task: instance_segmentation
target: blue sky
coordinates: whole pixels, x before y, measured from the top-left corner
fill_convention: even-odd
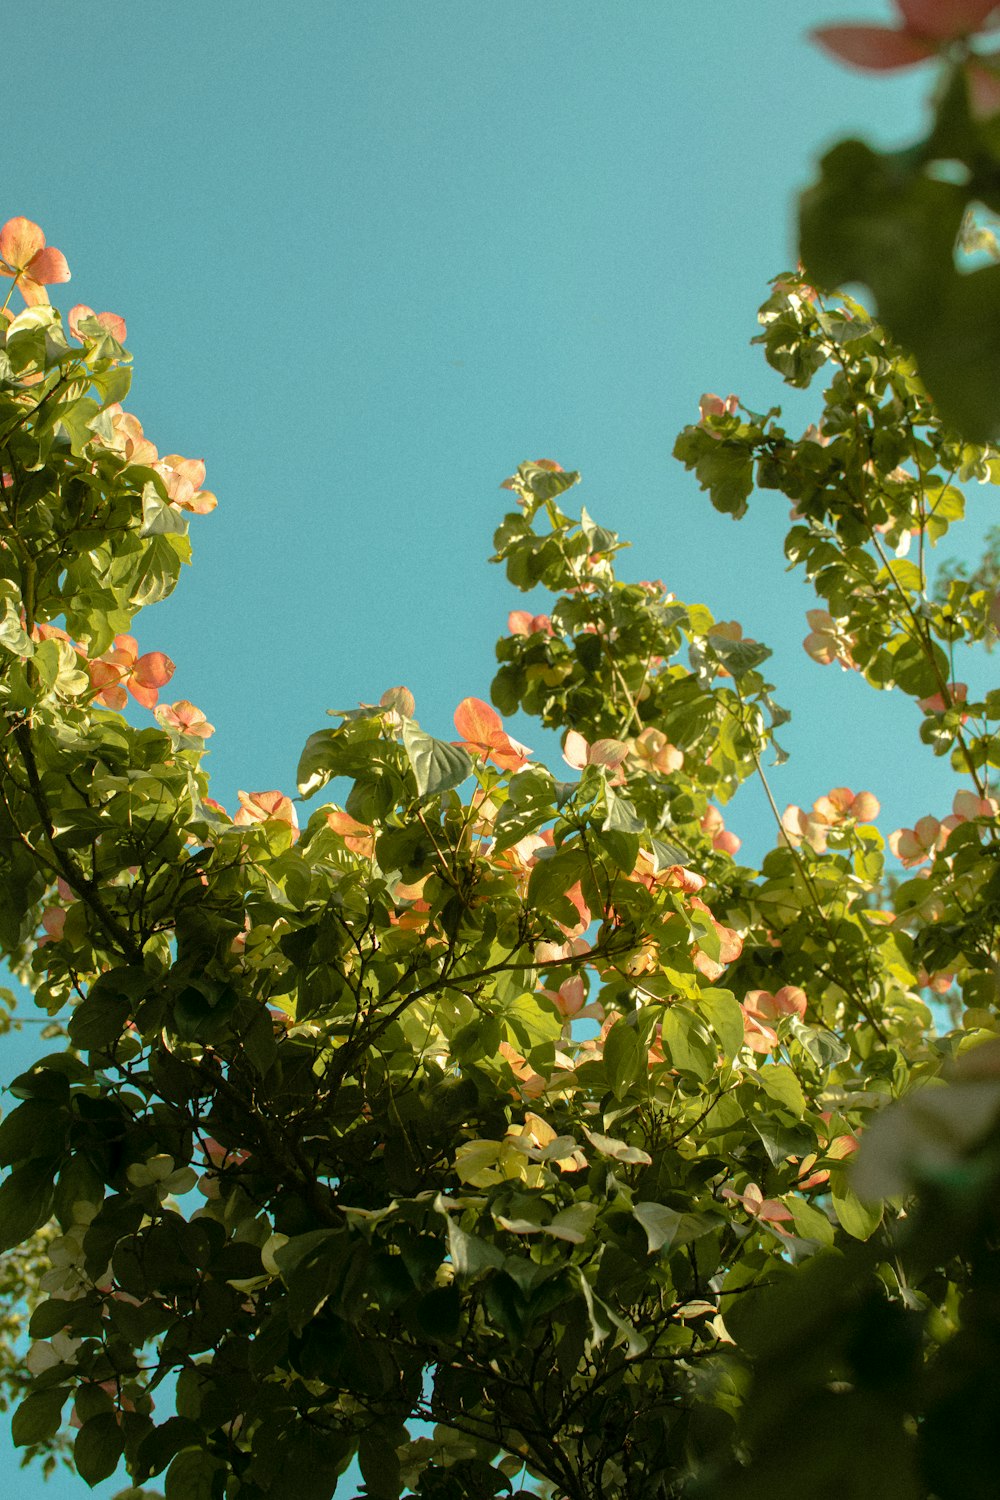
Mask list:
[[[297,752],[329,708],[349,708],[400,682],[413,689],[424,726],[447,738],[459,699],[488,694],[495,638],[521,600],[485,562],[505,498],[497,485],[522,458],[550,457],[583,472],[587,509],[634,542],[629,576],[654,577],[774,646],[773,678],[794,719],[783,737],[793,758],[773,779],[777,801],[807,803],[836,784],[870,788],[883,800],[886,830],[951,805],[951,774],[920,749],[914,705],[808,661],[800,646],[812,597],[782,563],[787,503],[765,493],[739,527],[717,514],[669,453],[704,390],[739,393],[757,411],[783,402],[793,430],[812,419],[810,398],[788,394],[749,343],[768,279],[793,263],[792,204],[822,147],[848,132],[902,144],[922,123],[926,73],[885,80],[847,74],[806,44],[805,31],[824,20],[888,16],[886,0],[732,0],[724,6],[656,0],[306,0],[116,6],[48,0],[41,19],[6,36],[3,218],[32,217],[68,258],[74,278],[55,298],[124,314],[137,367],[130,404],[161,451],[204,457],[220,509],[192,526],[196,559],[173,599],[137,621],[141,650],[165,649],[178,664],[170,696],[191,698],[218,727],[210,746],[215,797],[232,807],[237,789],[293,788]],[[762,793],[749,786],[727,820],[758,853],[774,839]],[[42,1480],[14,1469],[0,1438],[0,1484],[8,1500],[40,1494]],[[970,551],[989,522],[994,492],[973,490]],[[85,1492],[81,1482],[62,1477],[47,1486],[53,1500]],[[35,1048],[31,1036],[8,1049],[5,1077]],[[539,751],[552,746],[530,723],[513,730]]]

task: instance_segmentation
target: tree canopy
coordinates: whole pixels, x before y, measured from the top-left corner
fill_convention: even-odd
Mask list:
[[[907,878],[887,877],[873,794],[838,786],[776,816],[776,845],[757,869],[744,866],[722,810],[742,780],[760,776],[786,715],[764,674],[769,648],[653,581],[619,578],[621,539],[568,500],[580,477],[546,458],[511,475],[493,556],[532,607],[511,611],[491,698],[458,701],[452,740],[430,733],[406,687],[389,688],[309,737],[290,794],[242,791],[232,815],[211,799],[201,755],[212,726],[192,703],[159,701],[174,667],[133,621],[171,592],[189,556],[189,521],[214,507],[201,462],[159,453],[130,412],[123,322],[79,305],[64,320],[46,298],[66,264],[27,220],[0,230],[0,251],[29,305],[4,313],[0,367],[0,687],[7,730],[0,751],[0,944],[63,1042],[15,1080],[0,1134],[0,1234],[35,1308],[15,1442],[43,1454],[72,1419],[74,1466],[92,1484],[124,1462],[136,1487],[164,1474],[166,1496],[330,1496],[356,1454],[368,1496],[761,1494],[783,1474],[817,1497],[863,1483],[903,1496],[979,1494],[964,1470],[940,1471],[954,1440],[955,1394],[989,1355],[991,1238],[1000,1084],[995,1051],[997,693],[975,702],[951,674],[954,647],[996,634],[996,599],[979,577],[933,589],[929,551],[963,515],[962,481],[1000,479],[1000,456],[945,425],[905,355],[856,301],[821,296],[797,273],[779,277],[761,311],[763,353],[792,386],[823,379],[814,424],[799,437],[736,400],[708,395],[675,448],[719,509],[740,518],[754,489],[784,493],[794,505],[785,551],[818,591],[805,647],[817,661],[919,699],[927,752],[950,757],[960,779],[952,809],[889,836]],[[546,769],[503,726],[516,708],[563,734],[564,767]],[[952,996],[957,1026],[935,1035],[927,993]],[[932,1192],[926,1214],[903,1208],[914,1185]],[[973,1456],[989,1432],[963,1407]]]
[[[962,650],[994,645],[1000,626],[997,564],[933,567],[933,549],[964,519],[964,485],[1000,483],[993,305],[1000,268],[961,259],[992,243],[976,212],[996,209],[997,65],[976,43],[996,7],[983,0],[899,0],[898,27],[829,26],[818,39],[841,59],[878,70],[944,57],[943,82],[927,142],[887,156],[855,141],[834,148],[802,203],[802,267],[777,277],[760,312],[761,353],[789,386],[814,392],[814,420],[800,436],[731,395],[704,394],[674,449],[717,510],[739,522],[751,504],[792,503],[783,557],[816,591],[803,648],[824,668],[915,699],[922,747],[955,770],[954,801],[884,836],[871,790],[820,786],[810,807],[777,807],[767,779],[788,713],[767,678],[768,646],[653,580],[621,577],[625,541],[573,501],[580,475],[542,458],[509,476],[492,558],[526,599],[510,612],[488,701],[458,686],[453,727],[422,724],[410,690],[382,685],[310,736],[288,788],[242,791],[229,811],[212,798],[202,756],[213,726],[192,702],[165,700],[175,667],[136,617],[171,594],[191,556],[189,525],[215,508],[202,461],[159,452],[132,412],[124,320],[79,304],[61,316],[47,290],[70,279],[66,258],[24,217],[0,228],[0,271],[24,304],[0,313],[0,951],[45,1018],[50,1051],[14,1080],[0,1128],[0,1398],[16,1398],[14,1442],[46,1466],[64,1454],[91,1486],[126,1466],[131,1496],[329,1500],[357,1459],[365,1497],[545,1495],[567,1500],[751,1500],[791,1487],[815,1500],[877,1492],[901,1500],[988,1500],[1000,1345],[1000,1026],[998,1001],[1000,695],[957,681]],[[774,809],[775,847],[751,867],[726,819],[727,803],[753,777]],[[562,764],[547,768],[504,725],[518,711],[561,735]],[[864,283],[876,307],[823,286]]]

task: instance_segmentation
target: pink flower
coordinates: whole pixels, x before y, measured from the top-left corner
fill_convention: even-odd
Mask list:
[[[684,866],[678,865],[672,865],[662,872],[664,885],[680,890],[684,894],[696,894],[708,884],[706,878]]]
[[[62,940],[67,912],[62,906],[53,906],[46,909],[42,915],[41,924],[44,930],[44,936],[37,939],[36,946],[40,947],[49,942]]]
[[[965,821],[978,818],[996,818],[998,811],[998,802],[992,798],[980,798],[976,793],[965,790],[960,790],[955,793],[953,801],[953,816],[958,821]]]
[[[326,819],[328,826],[344,840],[345,847],[365,858],[373,858],[375,850],[375,834],[373,826],[360,823],[342,810],[334,808],[327,812]]]
[[[63,253],[52,247],[46,247],[44,234],[38,225],[22,216],[7,221],[0,230],[0,275],[14,279],[28,305],[48,304],[49,298],[44,288],[48,285],[70,280],[70,272]]]
[[[552,1001],[560,1015],[565,1019],[571,1019],[582,1011],[586,1002],[585,988],[582,974],[573,974],[560,985],[558,990],[542,989],[541,993]]]
[[[206,473],[204,461],[197,459],[188,459],[176,454],[172,454],[151,465],[164,481],[170,503],[181,509],[197,514],[207,514],[217,506],[218,502],[214,493],[202,488]]]
[[[955,975],[954,971],[941,970],[931,974],[925,968],[921,967],[918,974],[917,981],[918,987],[931,989],[935,994],[945,994],[951,987],[954,981]]]
[[[822,819],[817,817],[812,813],[806,813],[797,805],[791,804],[786,807],[781,819],[782,831],[788,844],[796,849],[804,840],[818,853],[823,853],[827,847],[827,836],[828,824]]]
[[[114,438],[108,446],[123,457],[126,463],[150,466],[157,461],[158,455],[155,445],[144,436],[141,421],[131,413],[124,412],[119,404],[115,403],[107,408],[107,414],[111,416]]]
[[[508,1064],[520,1085],[519,1092],[523,1098],[532,1099],[537,1098],[545,1091],[547,1080],[533,1069],[525,1057],[506,1041],[500,1041],[498,1051]]]

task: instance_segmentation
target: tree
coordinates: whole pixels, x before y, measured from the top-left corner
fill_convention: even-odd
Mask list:
[[[923,741],[962,777],[952,812],[889,838],[909,877],[887,876],[872,794],[837,787],[779,816],[776,845],[758,871],[742,865],[721,808],[762,763],[786,717],[762,672],[769,649],[652,581],[621,581],[617,534],[562,507],[579,477],[548,460],[520,465],[494,543],[514,587],[552,595],[548,611],[512,611],[489,703],[462,698],[451,742],[418,725],[412,694],[398,686],[310,736],[297,771],[306,824],[284,791],[241,792],[234,817],[211,800],[200,757],[211,726],[191,703],[159,703],[174,667],[130,634],[137,613],[170,594],[189,555],[188,519],[214,507],[200,462],[160,455],[122,404],[130,381],[122,320],[77,306],[64,322],[46,298],[66,264],[25,219],[0,230],[0,254],[29,306],[0,318],[0,687],[7,730],[0,751],[0,944],[46,1014],[68,1018],[68,1041],[15,1080],[0,1135],[2,1245],[45,1258],[40,1280],[31,1272],[30,1386],[13,1420],[16,1442],[44,1453],[73,1404],[75,1467],[92,1484],[125,1462],[137,1487],[164,1473],[166,1496],[330,1496],[356,1452],[369,1496],[525,1493],[601,1497],[763,1492],[779,1462],[805,1493],[965,1494],[938,1474],[966,1322],[960,1304],[993,1254],[982,1189],[995,1169],[996,801],[998,693],[973,702],[951,671],[953,649],[992,632],[996,604],[981,580],[956,578],[935,597],[928,550],[962,517],[961,480],[1000,478],[1000,456],[944,425],[906,356],[855,301],[820,297],[799,274],[780,277],[761,313],[764,354],[793,386],[827,377],[818,424],[799,438],[732,398],[707,397],[676,449],[722,511],[742,516],[754,488],[781,490],[796,506],[785,550],[818,589],[805,648],[819,661],[921,700]],[[500,716],[520,708],[562,732],[566,769],[554,775],[509,735]],[[904,1109],[882,1109],[959,1060],[954,1086],[925,1091],[949,1120],[949,1150],[927,1139],[924,1090]],[[914,1181],[971,1206],[942,1244],[940,1215],[902,1214]],[[962,997],[961,1024],[938,1039],[922,990]],[[788,1417],[799,1387],[836,1441]],[[154,719],[135,725],[121,713],[129,696]]]

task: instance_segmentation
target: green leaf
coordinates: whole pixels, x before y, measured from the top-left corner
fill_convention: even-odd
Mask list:
[[[142,497],[143,522],[139,532],[140,537],[177,534],[184,535],[187,531],[187,523],[182,513],[161,497],[155,484],[151,482],[144,486]]]
[[[452,1285],[433,1288],[422,1297],[414,1309],[414,1317],[421,1334],[433,1340],[450,1341],[458,1334],[461,1316],[461,1296],[458,1288]]]
[[[541,850],[531,871],[528,888],[528,901],[531,906],[568,925],[575,925],[579,918],[577,910],[567,898],[565,893],[587,872],[587,860],[584,851],[575,846],[565,847],[550,854],[547,850]]]
[[[812,1027],[802,1022],[798,1016],[792,1016],[790,1023],[791,1031],[815,1062],[825,1071],[847,1060],[850,1055],[850,1046],[834,1033],[824,1028]]]
[[[739,1004],[729,991],[718,989],[709,989],[701,992],[698,998],[698,1008],[721,1042],[726,1060],[731,1061],[738,1055],[744,1045],[744,1017]]]
[[[461,1143],[455,1152],[454,1169],[461,1182],[474,1186],[483,1186],[495,1181],[497,1177],[496,1166],[501,1150],[501,1143],[497,1141],[478,1139]]]
[[[748,500],[753,488],[753,451],[742,442],[717,438],[701,427],[687,427],[677,439],[673,453],[689,469],[694,469],[702,489],[708,490],[715,508],[738,519],[746,513]]]
[[[5,1116],[0,1126],[0,1164],[9,1165],[34,1157],[59,1155],[64,1144],[69,1117],[67,1111],[51,1101],[29,1099]]]
[[[76,1438],[73,1451],[75,1465],[80,1476],[92,1487],[113,1474],[124,1451],[124,1435],[116,1414],[104,1412],[85,1421]]]
[[[424,798],[459,786],[472,774],[473,764],[467,753],[461,748],[436,739],[425,733],[411,720],[405,720],[403,726],[403,745],[415,776],[419,797]]]
[[[592,1345],[598,1346],[610,1335],[624,1337],[629,1358],[634,1358],[646,1351],[647,1341],[630,1323],[616,1314],[606,1301],[598,1296],[584,1274],[579,1271],[579,1282],[589,1319]]]
[[[454,1221],[454,1215],[448,1215],[449,1254],[456,1276],[465,1279],[473,1279],[485,1271],[504,1265],[504,1255],[495,1245],[478,1237],[466,1233]]]
[[[790,1129],[774,1118],[753,1116],[751,1120],[752,1127],[759,1137],[773,1165],[778,1166],[792,1156],[802,1157],[817,1149],[816,1135],[804,1129]]]
[[[789,1194],[784,1200],[792,1214],[796,1232],[802,1238],[814,1241],[825,1247],[833,1246],[835,1240],[834,1229],[826,1214],[795,1194]]]
[[[583,1133],[589,1141],[602,1156],[628,1164],[652,1165],[652,1158],[646,1151],[583,1127]]]
[[[646,1231],[649,1253],[656,1253],[665,1247],[670,1248],[679,1229],[683,1218],[683,1214],[662,1204],[651,1202],[633,1203],[632,1212],[634,1217]]]
[[[616,1098],[621,1099],[642,1071],[645,1059],[635,1028],[624,1019],[620,1019],[612,1026],[605,1039],[603,1057],[608,1079]]]
[[[729,640],[724,637],[710,635],[706,640],[706,645],[710,651],[730,673],[735,680],[739,680],[766,660],[772,655],[771,649],[759,642],[742,640]]]
[[[56,1387],[48,1390],[33,1392],[21,1401],[12,1418],[11,1433],[14,1445],[20,1447],[43,1443],[53,1438],[60,1427],[62,1408],[69,1393],[65,1387]]]
[[[1000,429],[1000,266],[992,265],[965,274],[957,271],[953,251],[970,195],[967,186],[935,179],[926,173],[920,152],[877,153],[859,140],[842,141],[822,159],[820,180],[803,195],[800,205],[800,249],[806,273],[823,287],[861,281],[874,292],[879,318],[897,340],[915,355],[922,379],[942,415],[973,442],[994,439]]]
[[[74,1046],[83,1051],[101,1050],[110,1046],[120,1038],[129,1017],[131,1007],[128,998],[106,993],[91,993],[74,1010],[69,1023],[69,1034]]]
[[[805,1101],[801,1086],[795,1075],[787,1065],[768,1063],[759,1068],[752,1076],[761,1089],[795,1116],[800,1119],[805,1110]]]
[[[516,843],[527,834],[534,832],[553,816],[555,809],[555,788],[550,774],[533,769],[514,774],[508,785],[508,797],[501,807],[494,823],[494,854],[499,854]]]
[[[57,1164],[50,1157],[42,1160],[33,1160],[14,1169],[0,1184],[0,1252],[10,1250],[30,1237],[50,1216],[54,1194],[54,1177]]]
[[[166,1475],[165,1486],[165,1500],[213,1500],[214,1479],[223,1466],[219,1460],[203,1449],[194,1447],[184,1449],[173,1458]]]
[[[661,1044],[671,1063],[678,1071],[691,1074],[701,1082],[707,1082],[715,1070],[717,1061],[717,1048],[710,1038],[701,1018],[685,1005],[674,1002],[667,1010],[662,1023]]]
[[[639,817],[633,804],[629,798],[615,791],[609,782],[605,788],[606,815],[601,829],[633,834],[645,829],[644,821]]]
[[[584,1201],[578,1201],[556,1214],[550,1222],[542,1227],[542,1234],[574,1244],[584,1243],[593,1228],[599,1209],[596,1203]]]
[[[881,1223],[883,1215],[883,1204],[872,1205],[863,1203],[847,1184],[844,1173],[833,1171],[830,1178],[831,1196],[834,1211],[841,1226],[852,1238],[862,1241],[869,1239]]]
[[[375,1430],[363,1434],[358,1447],[357,1459],[365,1484],[367,1494],[375,1500],[396,1500],[402,1489],[400,1466],[394,1443]]]

